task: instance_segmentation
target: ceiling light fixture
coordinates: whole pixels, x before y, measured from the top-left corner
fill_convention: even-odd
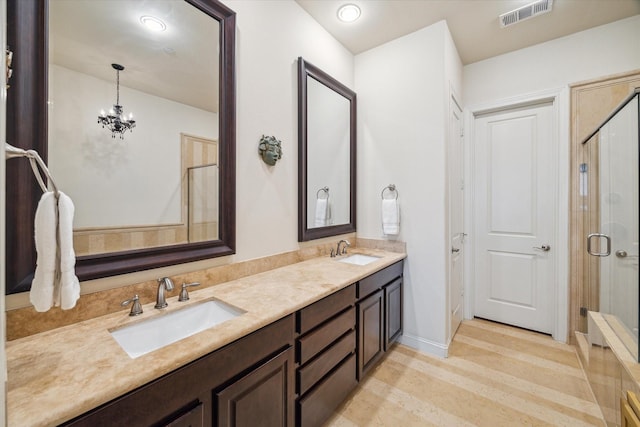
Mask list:
[[[98,118],[98,124],[101,124],[103,128],[108,128],[112,133],[112,138],[115,138],[116,134],[119,134],[120,139],[123,139],[123,135],[127,130],[131,131],[136,125],[136,123],[131,112],[129,115],[129,119],[125,119],[123,112],[123,108],[119,102],[119,75],[120,71],[124,70],[124,66],[115,63],[111,66],[116,70],[117,76],[117,94],[116,103],[107,115],[103,109]]]
[[[151,16],[141,16],[140,21],[144,26],[153,31],[160,32],[166,30],[166,24],[161,20],[155,17]]]
[[[337,15],[339,20],[343,22],[353,22],[357,20],[360,16],[361,12],[360,8],[354,4],[345,4],[338,9]]]

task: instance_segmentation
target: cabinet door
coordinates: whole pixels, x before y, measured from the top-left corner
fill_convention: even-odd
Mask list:
[[[395,342],[402,333],[402,279],[399,278],[384,288],[385,300],[385,343],[384,350],[387,351],[393,342]]]
[[[366,373],[384,353],[384,292],[380,290],[358,303],[358,380],[360,380]]]
[[[245,426],[249,427],[264,426],[293,426],[293,402],[294,396],[293,389],[294,385],[292,377],[293,373],[293,351],[291,347],[215,394],[217,395],[217,426]]]

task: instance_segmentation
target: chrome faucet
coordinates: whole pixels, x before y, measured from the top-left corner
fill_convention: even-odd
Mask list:
[[[168,305],[166,301],[165,291],[173,291],[174,287],[173,283],[170,278],[166,277],[158,279],[158,284],[159,282],[157,293],[157,300],[154,308],[161,309],[167,307]]]
[[[336,255],[346,254],[347,252],[347,247],[350,247],[350,245],[349,241],[343,239],[338,242],[336,250]],[[340,248],[342,243],[345,243],[345,245],[342,250],[341,252]]]

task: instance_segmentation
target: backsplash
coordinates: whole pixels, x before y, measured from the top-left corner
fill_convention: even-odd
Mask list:
[[[7,339],[9,341],[43,332],[119,311],[125,312],[129,309],[121,307],[120,303],[138,293],[142,305],[155,301],[157,286],[155,279],[117,288],[82,295],[73,309],[64,311],[56,307],[45,313],[38,313],[32,306],[6,311]],[[212,286],[299,262],[320,256],[328,256],[331,249],[335,247],[336,242],[328,242],[314,246],[302,248],[298,250],[251,260],[220,266],[179,275],[171,276],[175,286],[173,291],[168,293],[167,297],[177,296],[180,291],[182,283],[201,282],[199,289]],[[404,242],[356,238],[355,247],[386,250],[393,252],[406,252],[406,246]]]

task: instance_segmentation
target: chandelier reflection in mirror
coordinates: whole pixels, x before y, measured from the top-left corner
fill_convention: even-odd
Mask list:
[[[115,63],[111,66],[116,70],[117,76],[117,94],[116,103],[107,114],[103,109],[98,118],[98,124],[101,124],[103,128],[108,128],[112,133],[112,138],[115,138],[117,134],[121,140],[123,136],[127,130],[131,131],[137,125],[133,117],[132,113],[129,113],[129,117],[125,119],[123,108],[120,104],[119,99],[119,77],[120,71],[124,70],[124,66]]]

